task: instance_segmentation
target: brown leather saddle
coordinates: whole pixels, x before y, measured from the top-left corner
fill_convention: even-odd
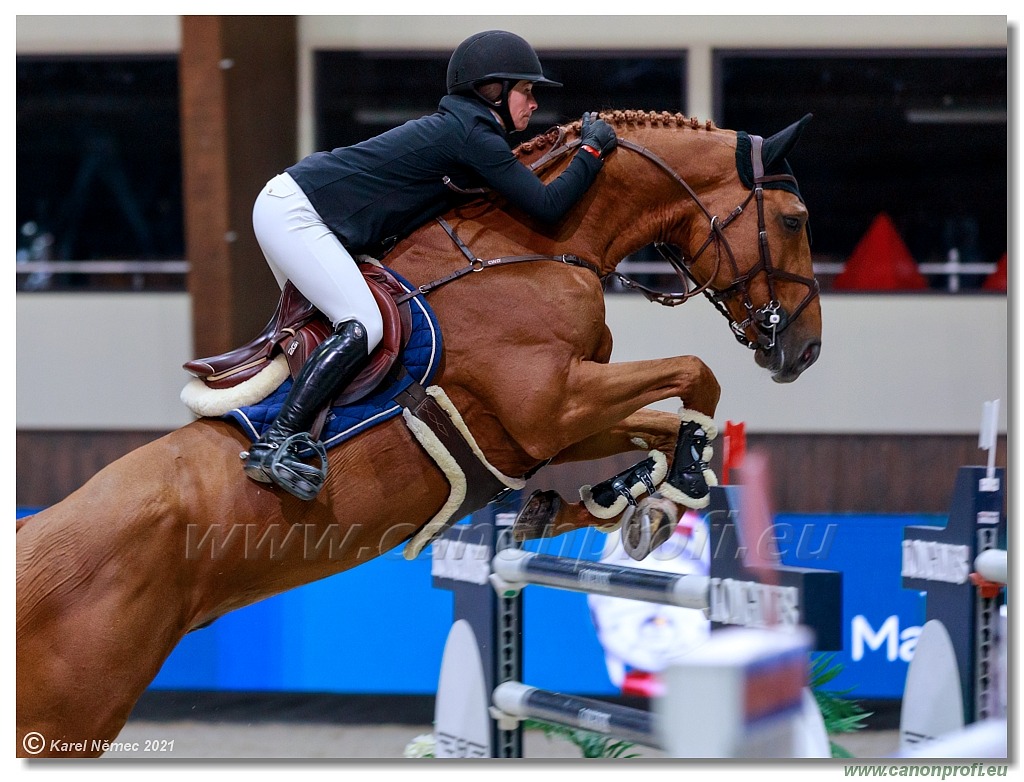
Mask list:
[[[291,282],[286,282],[272,318],[258,336],[241,347],[217,356],[195,359],[183,365],[186,370],[213,389],[231,388],[257,375],[281,354],[286,357],[290,376],[294,378],[314,348],[333,331],[331,323]],[[392,368],[411,331],[412,317],[408,300],[398,305],[394,299],[408,292],[387,269],[368,263],[360,263],[359,268],[382,314],[384,325],[384,338],[371,355],[369,364],[329,406],[348,404],[367,396],[381,384]]]
[[[383,315],[384,337],[371,356],[369,366],[330,404],[325,406],[310,430],[312,441],[318,439],[331,407],[356,401],[368,395],[390,377],[398,355],[406,345],[412,332],[411,300],[473,272],[503,264],[543,260],[591,267],[574,256],[511,256],[484,261],[475,257],[444,220],[438,220],[470,261],[468,265],[442,278],[407,291],[394,275],[382,267],[361,262],[358,266]],[[283,354],[287,360],[290,375],[294,378],[314,348],[332,332],[331,324],[293,285],[286,283],[274,315],[260,334],[245,345],[222,355],[190,361],[183,367],[212,389],[230,388],[252,378]],[[465,496],[455,511],[447,508],[430,522],[428,539],[467,514],[482,507],[511,490],[492,470],[468,441],[447,411],[418,381],[413,381],[393,398],[433,433],[441,450],[454,459],[465,482]],[[319,453],[322,473],[326,476],[326,455],[321,446]],[[441,455],[424,446],[437,464]]]

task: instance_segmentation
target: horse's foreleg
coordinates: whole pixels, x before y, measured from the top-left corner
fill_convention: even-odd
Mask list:
[[[561,497],[555,490],[534,492],[523,505],[512,528],[512,536],[519,541],[555,537],[575,530],[593,526],[602,531],[611,531],[621,523],[621,513],[612,518],[598,520],[590,513],[582,502],[570,502]]]
[[[623,420],[564,449],[551,460],[551,464],[596,460],[635,450],[648,451],[654,449],[670,455],[674,448],[680,424],[679,416],[673,413],[643,408],[628,416]]]
[[[624,513],[643,493],[653,493],[655,486],[677,503],[698,508],[707,503],[707,485],[715,481],[705,462],[711,458],[705,442],[698,442],[696,461],[689,458],[694,442],[694,417],[704,423],[706,429],[713,426],[710,419],[720,398],[720,386],[709,369],[698,358],[683,358],[610,365],[582,362],[570,376],[562,407],[544,419],[559,422],[561,428],[545,427],[546,434],[577,439],[559,450],[552,459],[552,463],[591,460],[635,450],[646,450],[649,454],[632,468],[594,486],[581,487],[582,502],[567,502],[553,492],[538,493],[531,497],[516,523],[516,535],[521,539],[559,535],[588,525],[610,530],[620,524]],[[682,422],[679,415],[636,407],[677,396],[685,409]],[[593,425],[606,422],[607,426],[594,432]],[[608,420],[624,410],[622,418]]]
[[[524,505],[512,529],[513,538],[519,542],[543,538],[553,538],[576,530],[592,527],[606,533],[622,527],[621,539],[624,551],[633,559],[642,560],[656,548],[669,539],[679,520],[679,512],[675,504],[664,497],[647,497],[635,506],[624,509],[610,519],[596,520],[583,503],[567,503],[554,491],[534,492]]]
[[[721,391],[718,381],[703,361],[693,356],[612,364],[580,361],[568,367],[563,384],[553,384],[528,400],[510,399],[508,408],[500,416],[510,434],[530,455],[542,460],[559,456],[571,448],[592,438],[587,446],[596,452],[610,443],[622,443],[622,424],[636,412],[658,401],[674,398],[681,400],[682,406],[711,418],[716,410]],[[655,430],[663,434],[664,418],[659,418]]]
[[[671,458],[675,449],[681,421],[677,414],[643,408],[606,430],[596,433],[565,449],[552,460],[552,464],[596,460],[632,451],[660,452]],[[580,487],[591,498],[589,503],[582,501],[570,501],[553,491],[537,492],[528,499],[520,513],[513,532],[517,539],[522,540],[557,536],[577,529],[594,526],[603,531],[608,531],[620,526],[625,508],[604,511],[594,507],[593,496],[594,487]],[[635,479],[629,483],[640,488],[642,482]],[[640,464],[648,459],[637,457]],[[610,484],[613,479],[609,479],[602,484]],[[596,517],[595,510],[602,515]]]

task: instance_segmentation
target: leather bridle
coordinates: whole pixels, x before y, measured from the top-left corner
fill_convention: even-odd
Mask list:
[[[813,277],[807,277],[776,268],[772,262],[764,211],[764,185],[786,181],[796,186],[796,178],[788,174],[765,175],[761,153],[763,138],[750,135],[752,164],[754,175],[752,188],[745,200],[722,219],[710,212],[687,182],[655,153],[626,139],[619,138],[619,145],[640,155],[656,165],[683,188],[702,212],[709,223],[709,235],[689,260],[675,247],[660,241],[654,245],[688,288],[684,292],[668,293],[654,291],[617,272],[612,273],[626,288],[639,291],[649,300],[667,306],[677,306],[702,292],[728,320],[731,329],[739,342],[748,348],[770,350],[775,346],[777,338],[800,314],[820,292],[819,282]],[[756,203],[758,222],[758,243],[759,261],[742,274],[724,230],[744,211],[752,200]],[[805,285],[809,290],[792,313],[786,313],[776,295],[775,280],[785,280]],[[713,246],[717,256],[714,268],[704,283],[699,283],[691,269],[708,248]],[[768,301],[756,309],[750,295],[751,279],[764,272],[769,295]],[[732,283],[720,290],[712,287],[711,283],[718,275],[724,256],[728,260],[733,275]],[[738,297],[746,317],[737,321],[725,303]],[[754,328],[755,340],[746,335],[749,328]]]

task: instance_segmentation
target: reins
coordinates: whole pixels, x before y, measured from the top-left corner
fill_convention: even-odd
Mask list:
[[[655,291],[616,271],[607,276],[613,276],[627,289],[638,291],[650,301],[666,306],[677,306],[703,293],[729,321],[731,329],[739,342],[750,349],[773,349],[778,336],[820,292],[817,280],[775,268],[772,262],[764,214],[764,184],[786,181],[796,186],[796,178],[789,174],[765,175],[761,152],[763,138],[751,135],[751,161],[754,175],[752,188],[746,199],[722,219],[711,213],[685,179],[654,152],[625,138],[618,138],[618,145],[647,159],[683,188],[709,222],[709,234],[697,251],[689,260],[665,242],[656,242],[655,246],[686,286],[688,290],[668,293]],[[424,284],[396,299],[399,304],[419,295],[424,295],[466,275],[494,267],[524,262],[553,261],[590,270],[603,279],[599,267],[572,254],[553,255],[533,254],[506,256],[485,260],[476,256],[442,217],[438,222],[470,263],[446,276]],[[742,274],[724,231],[748,207],[753,199],[757,207],[759,261]],[[775,278],[806,285],[808,293],[792,313],[785,313],[775,294]],[[535,173],[572,151],[582,143],[578,138],[565,143],[565,128],[560,127],[552,148],[529,166]],[[716,263],[704,284],[699,282],[690,269],[712,244],[716,249]],[[769,297],[768,302],[758,309],[753,306],[748,287],[752,278],[761,272],[765,274]],[[721,268],[724,253],[731,268],[734,279],[725,289],[717,290],[711,287]],[[746,315],[741,322],[729,312],[726,302],[739,296]],[[486,189],[462,190],[445,177],[446,186],[463,194],[484,194]],[[752,340],[745,334],[748,327],[755,330],[756,338]]]

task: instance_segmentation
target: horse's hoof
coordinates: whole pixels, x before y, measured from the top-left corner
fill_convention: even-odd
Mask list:
[[[561,506],[561,496],[555,491],[535,491],[526,501],[516,518],[512,528],[513,539],[518,542],[546,537],[550,537],[552,524]]]
[[[624,549],[631,558],[637,561],[641,561],[657,548],[669,540],[678,522],[678,509],[676,504],[663,497],[655,495],[643,498],[636,508],[629,508],[624,514],[620,533]]]

